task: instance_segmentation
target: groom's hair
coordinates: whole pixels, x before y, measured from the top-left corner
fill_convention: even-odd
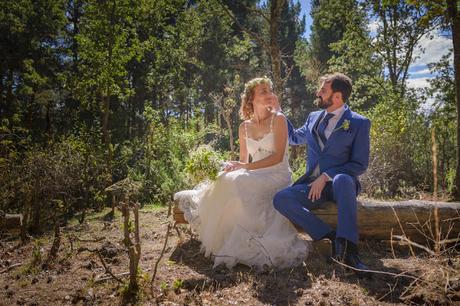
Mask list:
[[[351,79],[347,76],[345,74],[336,72],[336,73],[326,75],[322,77],[321,78],[321,82],[326,82],[331,83],[331,88],[333,93],[338,92],[342,94],[343,101],[346,102],[350,96],[352,91],[352,83]]]

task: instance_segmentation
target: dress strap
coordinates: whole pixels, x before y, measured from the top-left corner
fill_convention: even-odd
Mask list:
[[[244,122],[245,136],[246,149],[247,151],[246,158],[246,162],[249,162],[250,155],[249,151],[248,138],[248,133],[247,128],[248,122],[246,121]]]
[[[246,140],[248,137],[247,126],[247,122],[245,120],[244,124],[245,134]]]
[[[273,132],[273,125],[275,116],[275,112],[272,116],[270,124],[270,132]]]

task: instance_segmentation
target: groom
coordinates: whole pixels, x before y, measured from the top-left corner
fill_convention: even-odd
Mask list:
[[[310,113],[304,126],[296,130],[288,121],[289,141],[291,145],[308,144],[306,173],[291,186],[277,193],[274,198],[274,207],[283,215],[296,225],[299,226],[315,240],[320,240],[326,238],[332,240],[332,257],[354,268],[366,270],[367,268],[360,260],[358,256],[357,195],[361,189],[358,176],[364,173],[368,166],[370,141],[369,137],[370,121],[366,118],[350,110],[346,104],[352,90],[352,83],[350,78],[341,73],[335,73],[321,78],[320,87],[316,94],[317,98],[315,102],[323,110]],[[338,208],[337,228],[335,230],[318,218],[312,211],[326,201],[335,201]]]

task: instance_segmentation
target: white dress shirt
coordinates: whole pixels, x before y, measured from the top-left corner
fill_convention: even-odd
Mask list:
[[[325,135],[326,139],[328,139],[336,127],[337,124],[340,119],[345,111],[345,105],[342,105],[342,106],[330,113],[334,115],[334,116],[330,118],[327,126],[325,130]],[[311,176],[314,177],[318,177],[320,174],[319,164],[318,164],[313,171]],[[315,131],[321,150],[323,150],[324,146],[317,132],[318,131]],[[317,127],[319,127],[321,123],[324,119],[328,113],[327,110],[321,119]],[[333,180],[325,173],[324,174],[330,179],[328,180]]]

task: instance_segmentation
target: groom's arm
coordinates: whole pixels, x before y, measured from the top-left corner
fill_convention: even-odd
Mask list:
[[[353,142],[352,148],[350,156],[350,160],[346,163],[340,166],[328,169],[324,171],[329,177],[333,179],[336,175],[341,174],[346,174],[357,177],[365,172],[368,166],[369,161],[370,143],[370,129],[371,123],[369,119],[364,119],[358,128],[357,133]]]
[[[307,121],[304,126],[296,130],[290,121],[286,116],[286,118],[288,131],[288,140],[290,145],[299,145],[306,144],[307,142],[307,136],[306,136],[309,131],[308,130],[308,125],[310,118],[310,116],[308,116]],[[274,96],[277,98],[273,100],[273,104],[271,105],[272,109],[278,112],[282,112],[282,110],[277,96]]]
[[[289,145],[299,145],[306,144],[307,142],[307,133],[309,132],[308,128],[308,124],[310,119],[310,116],[309,116],[306,123],[301,128],[297,129],[295,129],[291,122],[287,119],[288,128]]]

